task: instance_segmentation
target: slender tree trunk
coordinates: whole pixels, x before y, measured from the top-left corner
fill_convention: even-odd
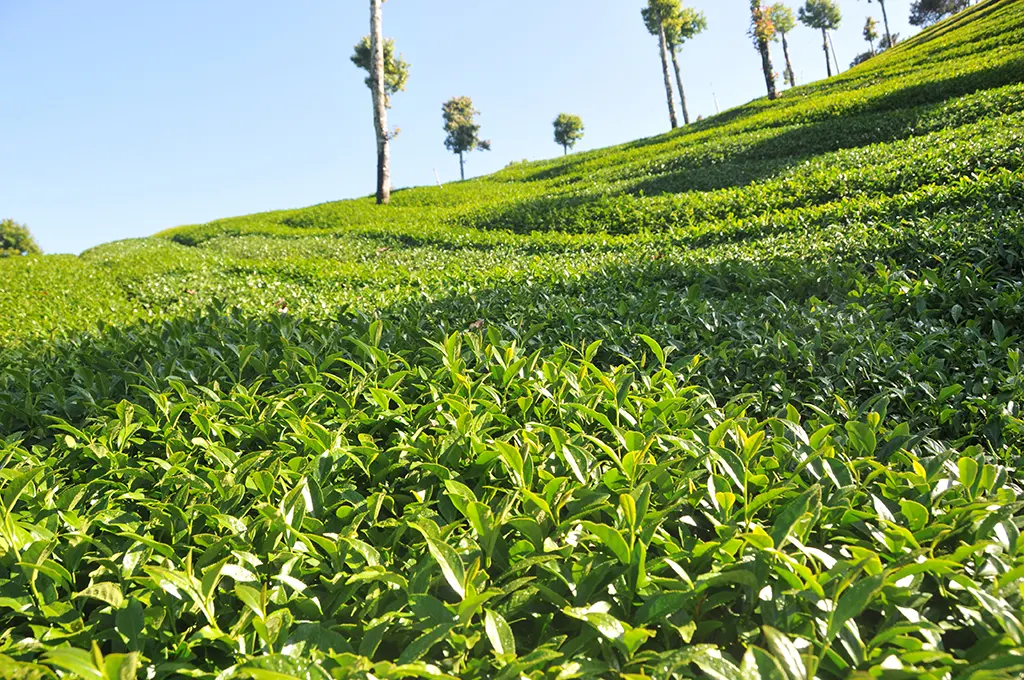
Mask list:
[[[390,179],[389,146],[387,123],[386,95],[384,89],[384,45],[382,31],[382,13],[381,8],[382,0],[370,0],[371,20],[370,18],[371,67],[372,95],[374,111],[374,122],[377,146],[377,181],[376,198],[377,204],[387,204],[390,199],[391,184]]]
[[[788,48],[787,33],[781,33],[781,37],[786,67],[786,71],[790,87],[795,86],[795,76],[792,65]]]
[[[832,77],[832,73],[831,62],[829,52],[828,38],[826,29],[822,27],[823,43],[823,48],[825,55],[826,59],[827,71],[827,75],[829,78]]]
[[[759,50],[761,54],[762,64],[762,68],[766,82],[769,100],[773,100],[777,98],[776,85],[770,58],[769,47],[767,41],[760,40],[759,43]]]
[[[669,71],[668,59],[664,27],[659,24],[659,48],[663,71],[663,75],[666,92],[671,128],[675,130],[678,126],[678,122],[675,107]]]
[[[678,61],[676,49],[676,45],[669,44],[669,51],[671,55],[672,61],[681,102],[681,107],[684,123],[684,125],[689,125],[690,121],[684,88],[681,76],[681,72]]]
[[[874,46],[874,42],[873,40],[869,40],[870,50],[870,52],[872,56],[876,56],[877,54]]]
[[[767,35],[763,35],[765,31],[765,25],[768,20],[766,15],[768,10],[761,4],[760,0],[751,0],[750,4],[751,22],[751,34],[762,59],[762,69],[765,80],[769,101],[777,98],[776,84],[771,62]]]
[[[459,151],[460,172],[460,176],[463,181],[465,180],[464,163],[464,157],[463,152]]]
[[[885,0],[879,0],[879,4],[880,4],[883,15],[883,20],[884,24],[889,47],[893,47],[893,43],[892,36],[890,31],[886,8],[885,4]]]
[[[567,157],[568,147],[567,145],[563,145],[563,155]]]
[[[827,32],[828,38],[829,43],[831,47],[832,56],[836,67],[836,73],[837,75],[843,71],[840,66],[835,52],[834,43],[831,36],[831,32]]]

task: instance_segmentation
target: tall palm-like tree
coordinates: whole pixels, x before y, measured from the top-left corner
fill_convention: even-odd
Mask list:
[[[648,0],[648,6],[641,10],[644,22],[650,33],[658,37],[658,43],[671,128],[675,130],[678,126],[678,122],[672,89],[669,67],[669,59],[666,34],[666,23],[673,15],[675,10],[679,5],[679,0]]]
[[[823,42],[823,49],[825,53],[828,77],[832,77],[832,69],[829,54],[829,31],[837,29],[841,22],[841,13],[838,6],[834,0],[807,0],[805,4],[798,12],[800,21],[810,28],[821,30]]]
[[[787,35],[796,27],[796,19],[791,9],[782,3],[776,3],[770,7],[770,16],[777,39],[781,40],[786,66],[783,80],[791,86],[795,86],[795,76],[790,57]]]
[[[667,20],[665,25],[667,46],[670,53],[678,87],[684,124],[688,125],[690,121],[678,57],[679,53],[686,42],[705,30],[707,26],[706,18],[703,13],[689,8],[679,8],[678,12]]]
[[[777,96],[775,77],[770,58],[769,43],[774,36],[775,31],[772,23],[769,9],[761,4],[760,0],[750,0],[751,22],[749,33],[761,57],[762,67],[769,99],[774,100]]]

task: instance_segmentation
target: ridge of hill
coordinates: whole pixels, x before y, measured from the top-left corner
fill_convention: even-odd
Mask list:
[[[58,671],[89,677],[407,678],[1016,678],[1024,674],[1024,492],[1019,481],[1024,375],[1018,343],[1024,329],[1024,1],[987,0],[839,76],[746,105],[666,135],[538,163],[514,164],[491,176],[445,186],[398,190],[386,208],[363,198],[187,226],[69,256],[0,259],[0,677],[51,677]]]

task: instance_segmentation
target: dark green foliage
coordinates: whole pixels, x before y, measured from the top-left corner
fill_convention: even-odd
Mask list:
[[[965,9],[971,5],[971,0],[916,0],[911,3],[910,24],[917,26],[928,26]]]
[[[833,30],[839,27],[841,20],[841,13],[838,5],[832,0],[807,0],[804,6],[799,9],[799,20],[811,28],[818,29]]]
[[[38,254],[42,253],[27,227],[9,219],[5,219],[0,222],[0,258]]]
[[[0,657],[0,676],[267,678],[531,678],[1020,678],[1024,671],[1021,451],[1024,444],[1024,370],[1018,344],[1024,330],[1024,69],[1019,50],[1024,24],[1015,1],[987,2],[844,75],[727,112],[678,133],[540,163],[519,164],[471,183],[397,191],[385,215],[368,198],[220,221],[93,249],[81,257],[9,258],[0,264]]]
[[[405,89],[409,76],[410,67],[400,53],[396,58],[395,51],[395,43],[393,39],[385,39],[384,44],[384,82],[385,104],[390,109],[390,96]],[[359,68],[364,70],[369,74],[371,69],[371,53],[369,36],[365,36],[354,48],[354,53],[351,57],[351,61]],[[370,76],[368,75],[365,81],[368,87],[373,88]]]

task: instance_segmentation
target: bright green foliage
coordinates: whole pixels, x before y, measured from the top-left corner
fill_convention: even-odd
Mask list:
[[[42,253],[27,227],[9,219],[5,219],[0,222],[0,258],[38,254]]]
[[[582,119],[578,116],[572,114],[562,113],[553,121],[554,133],[554,141],[563,147],[565,153],[584,137],[584,127]]]
[[[770,18],[776,34],[789,34],[796,26],[796,19],[791,9],[782,3],[776,3],[770,7]]]
[[[34,678],[65,670],[83,677],[505,678],[1019,678],[1024,671],[1021,449],[1024,444],[1024,369],[1018,342],[1024,330],[1024,56],[1024,21],[1014,0],[982,4],[841,76],[746,105],[676,133],[539,163],[519,164],[472,182],[398,191],[385,215],[368,198],[183,227],[154,238],[108,244],[77,257],[9,258],[0,263],[0,634],[0,669]]]
[[[474,109],[472,101],[469,97],[454,97],[443,104],[444,129],[447,135],[444,143],[447,149],[459,156],[461,176],[465,180],[464,165],[464,154],[476,149],[491,150],[491,141],[479,139],[480,126],[475,121],[475,117],[480,112]]]
[[[666,20],[666,41],[669,49],[676,52],[682,49],[684,44],[707,29],[707,22],[704,13],[688,7],[680,7],[679,11]]]
[[[396,58],[395,51],[395,43],[393,39],[385,39],[384,44],[384,81],[385,105],[390,108],[390,96],[398,92],[405,90],[409,76],[410,66],[403,58],[400,53]],[[360,42],[355,45],[351,61],[359,68],[365,70],[369,74],[371,69],[371,52],[369,36],[364,36]],[[372,80],[368,74],[365,82],[369,88],[373,87]]]

